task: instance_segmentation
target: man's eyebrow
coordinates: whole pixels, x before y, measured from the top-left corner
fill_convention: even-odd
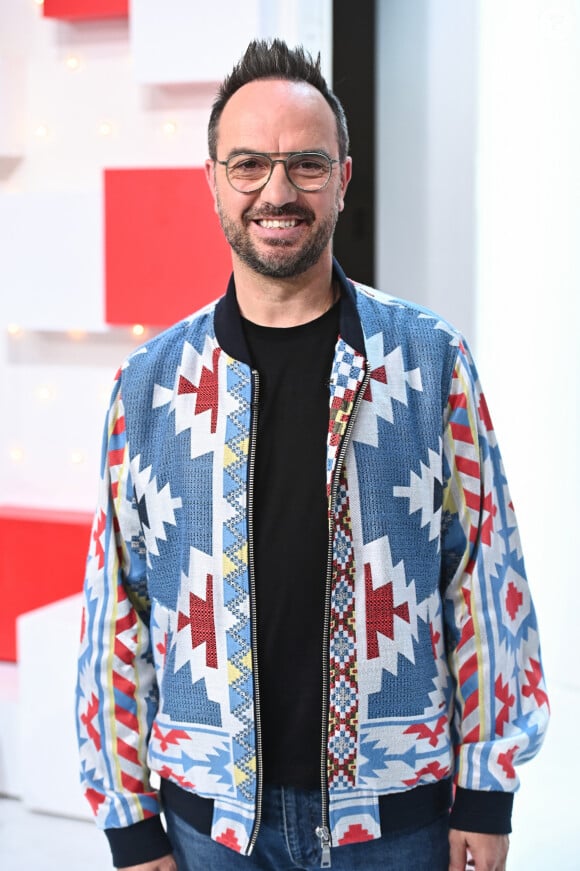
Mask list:
[[[330,159],[332,159],[325,148],[316,148],[316,147],[297,150],[296,151],[274,152],[267,152],[261,151],[251,148],[236,147],[231,149],[225,158],[228,160],[233,157],[246,154],[250,154],[267,156],[273,158],[280,158],[284,156],[307,154],[321,154]]]

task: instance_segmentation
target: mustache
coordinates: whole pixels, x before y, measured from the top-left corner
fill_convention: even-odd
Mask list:
[[[315,216],[312,211],[302,206],[289,204],[285,204],[277,207],[265,205],[256,210],[248,209],[243,216],[246,221],[252,221],[287,217],[302,220],[310,224],[314,222]]]

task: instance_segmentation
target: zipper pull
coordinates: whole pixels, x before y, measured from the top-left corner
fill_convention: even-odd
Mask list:
[[[331,840],[329,831],[326,826],[318,826],[315,831],[315,833],[320,840],[322,852],[320,868],[331,868],[331,853],[330,855]]]

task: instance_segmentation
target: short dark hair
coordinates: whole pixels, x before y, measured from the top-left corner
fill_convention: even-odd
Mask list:
[[[208,126],[208,139],[209,155],[213,160],[217,159],[217,136],[219,120],[226,104],[232,95],[243,86],[253,81],[261,79],[281,79],[308,83],[320,92],[331,108],[336,120],[340,162],[344,162],[348,154],[349,144],[348,128],[344,110],[339,100],[327,84],[322,74],[319,53],[316,60],[300,46],[291,50],[282,39],[254,40],[248,46],[243,56],[230,73],[222,82],[213,103]]]

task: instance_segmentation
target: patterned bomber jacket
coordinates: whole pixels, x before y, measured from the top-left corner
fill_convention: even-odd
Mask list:
[[[323,818],[334,846],[381,836],[377,798],[452,777],[462,790],[512,793],[519,785],[514,766],[536,754],[549,719],[536,621],[525,573],[515,517],[493,428],[470,353],[458,332],[431,312],[348,281],[335,262],[335,275],[341,283],[340,329],[330,381],[327,474],[330,543],[325,628],[328,644],[324,667],[326,737]],[[213,802],[212,837],[242,853],[251,852],[259,824],[261,779],[252,552],[252,483],[259,376],[250,367],[232,280],[224,298],[164,332],[136,351],[118,373],[106,422],[100,493],[87,565],[78,687],[78,724],[83,787],[101,828],[121,829],[159,815],[159,796],[150,783],[151,772]]]

